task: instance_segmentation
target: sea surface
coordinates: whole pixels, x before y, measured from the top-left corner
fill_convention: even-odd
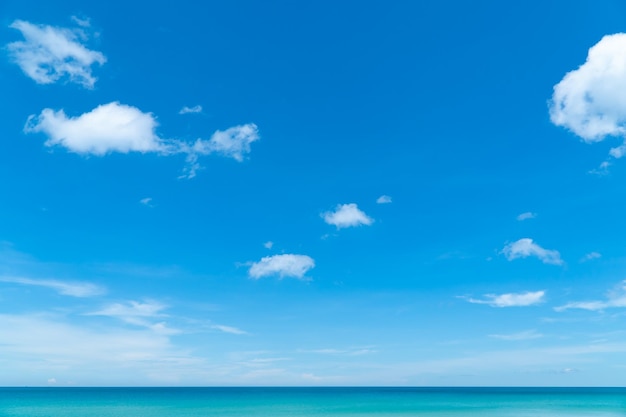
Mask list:
[[[527,416],[538,417],[556,416],[603,417],[626,416],[626,388],[0,388],[0,417],[200,417],[204,416],[235,417],[251,416],[268,417],[296,416],[307,417],[324,416],[337,417],[446,416],[515,417]]]

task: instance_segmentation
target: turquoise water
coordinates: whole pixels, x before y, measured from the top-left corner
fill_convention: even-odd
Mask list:
[[[0,388],[0,417],[190,417],[213,416],[217,417],[270,416],[329,416],[344,417],[435,416],[439,417],[454,416],[544,417],[551,416],[609,417],[626,416],[626,389],[620,388]]]

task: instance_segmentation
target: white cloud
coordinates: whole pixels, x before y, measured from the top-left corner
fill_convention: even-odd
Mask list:
[[[327,224],[335,225],[338,229],[341,228],[354,227],[362,225],[370,225],[375,221],[362,211],[361,211],[355,203],[351,203],[349,204],[341,204],[336,207],[335,211],[331,211],[323,213],[322,216],[324,220]]]
[[[520,258],[525,258],[531,256],[539,258],[543,263],[557,265],[562,265],[563,262],[558,251],[545,249],[533,242],[533,240],[529,238],[522,238],[515,242],[508,244],[503,248],[502,252],[509,261]]]
[[[151,113],[143,113],[137,108],[115,102],[101,105],[89,112],[77,117],[67,117],[63,110],[55,111],[48,108],[42,111],[39,116],[31,115],[28,120],[24,129],[26,133],[41,132],[49,136],[44,145],[51,147],[56,145],[61,146],[72,152],[83,154],[103,155],[113,152],[127,153],[132,152],[165,152],[169,149],[164,142],[155,133],[157,122]]]
[[[593,251],[595,252],[592,252],[588,253],[581,258],[581,262],[584,262],[596,259],[601,258],[602,255],[600,253]]]
[[[604,140],[608,136],[624,137],[626,133],[626,97],[623,93],[626,89],[626,34],[622,33],[604,36],[596,45],[589,49],[586,62],[577,69],[567,73],[561,81],[554,86],[554,91],[550,105],[550,115],[552,122],[556,125],[565,127],[588,143],[598,142]],[[611,156],[618,158],[623,157],[626,145],[611,149]]]
[[[387,204],[392,203],[392,199],[390,196],[386,195],[381,195],[381,196],[377,198],[376,203],[381,204]]]
[[[106,293],[105,289],[99,286],[89,283],[73,282],[69,282],[54,280],[41,280],[18,277],[0,277],[0,282],[20,284],[24,285],[46,287],[56,291],[60,294],[76,297],[92,297]]]
[[[151,197],[147,197],[140,200],[140,202],[141,204],[151,208],[155,206],[152,203],[153,199]]]
[[[543,335],[539,333],[535,330],[529,330],[510,334],[497,334],[489,335],[489,337],[507,341],[518,341],[535,339],[543,337]]]
[[[218,130],[213,134],[209,140],[198,139],[193,145],[192,149],[192,153],[203,155],[213,153],[217,153],[234,159],[241,162],[247,154],[251,152],[250,144],[259,139],[258,129],[256,125],[251,123],[232,127],[222,131]]]
[[[179,112],[179,114],[183,115],[184,114],[197,113],[201,113],[202,111],[202,107],[201,105],[197,105],[192,107],[184,106]]]
[[[472,303],[489,305],[493,307],[518,307],[535,305],[544,302],[545,291],[536,291],[534,292],[529,291],[522,293],[507,293],[498,295],[496,294],[486,294],[484,299],[477,299],[466,297],[461,297]]]
[[[193,178],[201,167],[198,161],[199,156],[215,153],[241,162],[250,151],[250,144],[260,138],[256,124],[248,124],[231,127],[223,131],[217,130],[208,140],[198,139],[193,143],[187,143],[181,140],[160,138],[155,131],[158,124],[155,117],[150,113],[141,112],[138,108],[114,102],[97,107],[89,112],[76,117],[68,117],[63,110],[44,109],[39,115],[30,115],[24,128],[25,133],[44,133],[48,138],[44,144],[49,147],[59,146],[77,154],[102,156],[113,152],[126,153],[132,152],[147,153],[157,153],[163,155],[185,154],[187,165],[181,178]]]
[[[536,213],[530,212],[525,212],[520,214],[515,218],[519,221],[524,221],[524,220],[536,218]]]
[[[107,61],[102,53],[87,49],[80,41],[86,37],[82,30],[75,30],[44,25],[37,25],[21,20],[16,20],[9,27],[20,31],[26,40],[11,43],[7,46],[12,59],[22,70],[28,76],[41,85],[53,83],[66,76],[72,81],[82,85],[87,88],[93,88],[96,78],[92,76],[91,67],[95,63],[102,65]]]
[[[222,332],[231,334],[240,335],[248,334],[247,332],[242,330],[235,327],[223,325],[212,325],[211,328],[218,330]]]
[[[274,243],[272,241],[268,241],[263,244],[263,246],[267,249],[271,249],[273,247]]]
[[[580,309],[594,311],[604,310],[610,308],[622,308],[626,307],[626,280],[624,280],[612,291],[608,294],[606,300],[597,300],[591,301],[571,302],[555,308],[555,311],[561,312],[570,309]]]
[[[280,255],[275,255],[262,258],[259,262],[253,263],[248,272],[250,277],[254,279],[258,279],[263,277],[276,275],[281,278],[292,277],[299,279],[305,279],[304,275],[315,266],[314,260],[310,257],[305,255],[289,254],[282,254]]]

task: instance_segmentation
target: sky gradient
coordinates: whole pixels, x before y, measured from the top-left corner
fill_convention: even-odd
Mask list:
[[[0,384],[5,386],[200,385],[509,385],[603,386],[626,385],[626,223],[624,219],[626,156],[626,6],[620,1],[525,3],[412,1],[362,2],[166,2],[53,2],[4,0],[1,4],[0,112]]]

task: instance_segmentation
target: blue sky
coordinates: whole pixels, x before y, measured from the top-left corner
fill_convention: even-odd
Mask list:
[[[51,2],[6,0],[1,4],[0,141],[0,385],[625,385],[626,246],[624,236],[626,104],[626,41],[623,2],[408,2],[191,2]]]

